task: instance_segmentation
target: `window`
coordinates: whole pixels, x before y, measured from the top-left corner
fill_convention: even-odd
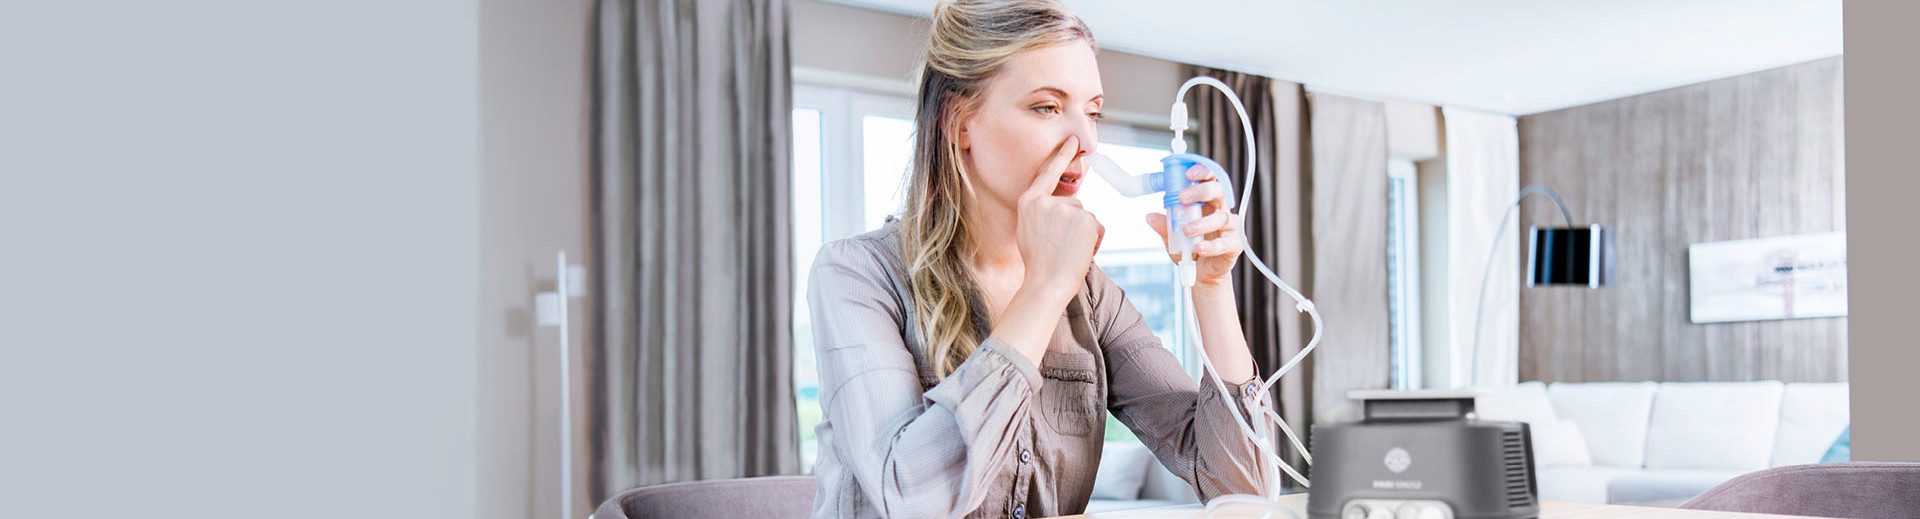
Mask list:
[[[1403,159],[1391,159],[1388,170],[1388,285],[1390,368],[1390,386],[1394,389],[1418,389],[1422,387],[1421,312],[1419,244],[1417,168],[1413,162]]]
[[[796,108],[793,113],[793,166],[791,182],[793,240],[796,245],[792,251],[794,279],[792,325],[794,350],[794,380],[803,470],[809,470],[816,455],[817,438],[813,426],[820,422],[818,375],[805,293],[810,267],[821,244],[824,213],[822,206],[822,111],[815,108]]]
[[[822,244],[881,227],[887,215],[896,213],[904,196],[901,186],[911,157],[913,121],[910,103],[905,99],[844,89],[800,85],[795,88],[793,118],[793,165],[791,182],[793,241],[794,294],[792,322],[796,408],[803,470],[810,470],[819,450],[815,428],[821,419],[817,367],[810,315],[805,299],[809,270]]]
[[[864,214],[862,232],[882,227],[888,216],[898,214],[903,206],[905,197],[904,186],[913,150],[914,121],[910,118],[879,115],[864,115],[861,126]]]
[[[911,102],[904,98],[840,88],[804,84],[794,87],[792,195],[795,287],[793,304],[794,378],[803,470],[810,471],[820,449],[815,429],[821,418],[817,366],[805,292],[809,269],[819,248],[825,243],[880,227],[888,215],[897,214],[904,202],[906,173],[911,161],[914,125]],[[1144,214],[1161,210],[1159,197],[1123,198],[1102,181],[1087,182],[1079,198],[1108,228],[1096,262],[1123,289],[1157,336],[1170,346],[1174,321],[1174,269],[1157,234],[1144,224]],[[1158,171],[1170,134],[1116,125],[1102,125],[1099,149],[1131,173]],[[1109,441],[1136,441],[1131,432],[1110,416],[1106,435]],[[1186,354],[1179,354],[1191,373],[1198,368]]]

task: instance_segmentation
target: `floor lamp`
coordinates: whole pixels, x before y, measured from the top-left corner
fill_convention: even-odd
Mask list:
[[[1493,262],[1500,249],[1500,241],[1510,219],[1521,203],[1530,195],[1541,194],[1553,201],[1562,216],[1565,227],[1532,227],[1529,232],[1531,241],[1528,248],[1525,287],[1530,288],[1540,285],[1583,285],[1593,289],[1610,284],[1613,277],[1613,233],[1606,227],[1596,224],[1580,227],[1575,226],[1567,207],[1556,193],[1547,187],[1535,185],[1523,188],[1504,214],[1496,230],[1493,246],[1489,252],[1476,305],[1474,334],[1471,349],[1468,387],[1477,382],[1478,359],[1486,290],[1489,284]]]
[[[573,493],[571,454],[570,346],[568,308],[570,300],[585,297],[585,284],[584,267],[580,265],[569,265],[566,254],[563,250],[556,253],[557,270],[555,291],[542,292],[535,295],[535,309],[537,324],[543,327],[558,327],[558,356],[560,393],[559,442],[561,479],[561,519],[570,519]]]

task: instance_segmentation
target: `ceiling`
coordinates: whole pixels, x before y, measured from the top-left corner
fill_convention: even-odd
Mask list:
[[[1526,115],[1634,95],[1842,54],[1841,1],[1835,0],[1187,0],[1175,4],[1161,0],[1065,0],[1092,28],[1102,47],[1170,60],[1242,71],[1306,84],[1310,89],[1380,99],[1404,100],[1513,115]],[[926,17],[934,0],[828,0],[837,3]]]

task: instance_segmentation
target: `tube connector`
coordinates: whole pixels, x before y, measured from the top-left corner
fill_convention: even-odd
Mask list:
[[[1192,287],[1196,285],[1197,281],[1197,266],[1191,255],[1183,255],[1177,265],[1177,272],[1179,281],[1183,287]]]
[[[1169,128],[1174,132],[1170,144],[1171,151],[1176,155],[1186,153],[1187,144],[1184,138],[1184,133],[1188,128],[1188,111],[1187,106],[1184,102],[1176,100],[1171,109]]]

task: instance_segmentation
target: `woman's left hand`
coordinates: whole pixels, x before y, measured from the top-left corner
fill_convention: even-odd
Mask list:
[[[1197,285],[1225,285],[1231,281],[1231,269],[1246,244],[1238,215],[1225,209],[1226,196],[1219,182],[1215,181],[1211,170],[1203,166],[1194,166],[1187,171],[1188,179],[1196,182],[1178,193],[1182,204],[1201,202],[1203,218],[1184,224],[1180,231],[1194,239],[1196,256]],[[1165,247],[1167,239],[1167,215],[1163,213],[1149,213],[1146,221],[1161,237]]]

